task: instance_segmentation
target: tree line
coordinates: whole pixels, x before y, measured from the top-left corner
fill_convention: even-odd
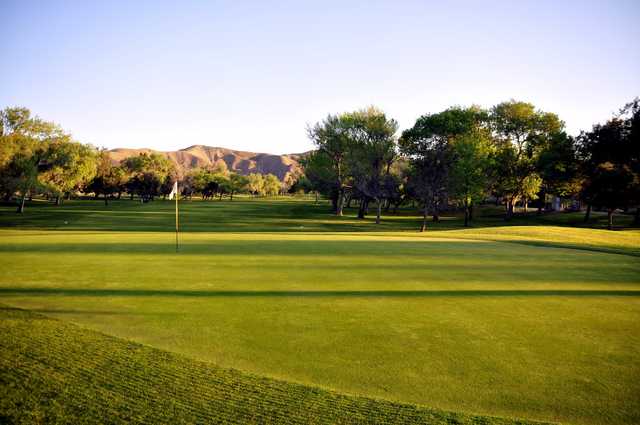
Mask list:
[[[380,223],[382,212],[408,203],[417,204],[423,216],[422,231],[426,228],[428,215],[437,221],[442,211],[454,208],[463,210],[465,227],[473,220],[475,205],[490,200],[504,205],[505,219],[510,220],[517,206],[525,210],[530,206],[545,211],[551,196],[579,201],[586,208],[585,220],[589,220],[592,209],[606,210],[610,228],[616,209],[636,208],[635,223],[640,224],[640,162],[639,121],[640,101],[636,99],[625,106],[609,120],[573,137],[566,133],[564,124],[556,114],[539,110],[529,103],[510,100],[486,109],[477,106],[452,108],[419,117],[413,126],[398,135],[398,124],[379,109],[371,108],[329,116],[308,129],[308,135],[316,148],[300,161],[305,173],[295,182],[282,182],[275,176],[256,173],[245,176],[229,171],[224,164],[207,169],[195,169],[180,177],[173,163],[162,154],[146,153],[130,157],[116,165],[106,151],[75,141],[57,125],[34,116],[25,108],[6,108],[0,112],[0,194],[6,201],[16,199],[19,213],[33,196],[45,196],[60,205],[64,198],[76,193],[93,194],[107,202],[124,194],[147,202],[168,194],[179,178],[182,196],[200,195],[203,199],[230,197],[242,192],[260,196],[299,191],[319,193],[330,199],[334,213],[342,216],[344,208],[356,202],[359,218],[365,217],[372,205],[376,207],[376,222]]]
[[[288,189],[288,185],[281,182],[276,175],[255,173],[245,176],[229,171],[224,164],[210,169],[194,169],[180,177],[173,163],[163,155],[155,153],[144,153],[126,158],[118,164],[114,163],[108,151],[77,142],[57,125],[32,115],[28,108],[14,107],[0,111],[0,194],[6,203],[16,198],[18,204],[17,212],[22,213],[28,200],[36,196],[43,196],[53,200],[57,206],[74,193],[91,194],[103,198],[106,206],[111,198],[119,198],[124,194],[137,197],[144,202],[153,201],[156,197],[169,195],[176,180],[180,180],[180,187],[182,195],[190,198],[194,195],[200,195],[204,199],[227,196],[232,200],[235,193],[250,193],[256,196],[267,196],[276,195]]]
[[[546,210],[550,196],[572,199],[586,205],[585,220],[589,220],[592,207],[608,212],[608,226],[612,227],[613,214],[618,209],[636,208],[634,223],[640,225],[640,101],[636,99],[625,106],[610,120],[574,137],[566,134],[564,122],[555,114],[537,109],[530,103],[510,100],[486,109],[477,106],[455,107],[419,117],[413,126],[397,136],[398,124],[379,109],[372,107],[358,111],[329,115],[323,120],[308,128],[308,136],[317,148],[301,161],[305,172],[302,186],[321,193],[331,200],[334,213],[342,216],[343,209],[354,201],[358,203],[358,217],[365,217],[371,202],[376,205],[376,223],[380,223],[382,208],[396,208],[404,202],[418,203],[423,216],[422,231],[426,229],[429,214],[436,222],[442,210],[454,207],[463,209],[465,227],[473,219],[473,207],[489,199],[504,205],[504,218],[510,221],[518,204],[526,211],[531,204],[541,212]]]

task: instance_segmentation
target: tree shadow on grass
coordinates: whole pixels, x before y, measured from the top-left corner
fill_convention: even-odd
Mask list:
[[[500,244],[507,244],[541,248],[554,248],[640,257],[640,250],[626,247],[593,246],[559,242],[523,240],[489,240],[433,239],[427,238],[410,241],[404,240],[398,241],[391,237],[374,240],[276,240],[214,240],[207,241],[181,240],[180,254],[262,256],[332,256],[343,255],[354,256],[365,255],[389,257],[397,256],[420,257],[450,257],[474,255],[496,255],[512,253],[513,249]],[[115,240],[107,243],[65,242],[46,243],[46,241],[35,243],[18,243],[0,244],[0,252],[18,253],[105,254],[175,254],[174,236],[168,236],[165,243],[159,242],[138,242],[125,239],[121,242]]]
[[[184,297],[205,298],[210,297],[247,298],[272,297],[276,298],[315,297],[319,298],[328,297],[343,298],[347,297],[366,298],[378,297],[383,298],[471,297],[587,297],[591,296],[604,297],[640,297],[640,290],[337,290],[317,291],[295,290],[268,290],[264,291],[242,290],[181,290],[105,289],[45,288],[32,288],[6,287],[0,289],[0,295],[9,296],[40,296],[107,297]]]

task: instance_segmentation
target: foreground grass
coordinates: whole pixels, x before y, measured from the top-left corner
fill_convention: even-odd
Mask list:
[[[580,423],[632,423],[640,421],[640,308],[640,232],[633,230],[615,232],[534,225],[501,227],[487,219],[488,228],[461,229],[459,224],[441,223],[438,231],[417,234],[412,226],[419,219],[401,215],[376,232],[353,232],[352,226],[374,226],[348,217],[332,218],[313,205],[285,201],[271,202],[236,202],[228,209],[204,202],[185,208],[185,221],[191,220],[192,232],[183,234],[181,253],[174,253],[172,233],[154,230],[170,228],[171,204],[127,206],[124,210],[102,210],[93,204],[73,204],[57,210],[47,206],[23,217],[0,215],[7,228],[0,231],[0,296],[3,302],[83,325],[89,328],[248,373],[354,394],[435,407],[443,410]]]
[[[319,389],[254,376],[196,361],[177,355],[91,331],[37,314],[0,306],[0,422],[5,423],[229,423],[343,423],[472,424],[527,424],[532,422],[491,417],[456,414],[422,407],[343,395]]]

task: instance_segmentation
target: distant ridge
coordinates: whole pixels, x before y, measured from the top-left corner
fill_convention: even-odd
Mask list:
[[[279,155],[233,150],[225,148],[200,145],[194,145],[187,148],[175,151],[157,151],[150,149],[139,149],[119,148],[108,151],[114,163],[119,163],[127,157],[139,155],[141,153],[149,153],[154,152],[164,155],[175,164],[179,175],[183,175],[193,168],[224,167],[231,171],[246,175],[251,173],[274,174],[282,181],[297,177],[302,171],[298,160],[305,154],[291,154]]]

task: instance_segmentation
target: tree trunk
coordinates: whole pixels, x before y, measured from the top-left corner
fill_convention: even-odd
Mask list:
[[[464,206],[464,227],[468,227],[469,221],[469,203],[467,199],[465,199]]]
[[[368,201],[368,200],[364,198],[360,200],[360,203],[357,218],[361,219],[365,219]]]
[[[234,194],[233,190],[230,194],[230,201],[233,201],[233,196]]]
[[[632,224],[636,226],[640,225],[640,207],[639,205],[636,209],[636,213],[635,213],[633,222]]]
[[[351,203],[353,199],[353,196],[351,195],[349,196],[345,196],[346,200],[346,208],[351,208]]]
[[[506,202],[506,206],[505,221],[510,221],[513,215],[513,200],[511,199],[507,199]]]
[[[427,223],[428,213],[427,203],[425,201],[423,212],[423,219],[422,224],[420,230],[420,232],[424,232],[425,231],[427,227]]]
[[[541,215],[544,207],[546,206],[546,193],[543,189],[540,194],[537,212],[538,215]]]
[[[473,221],[474,205],[474,203],[472,202],[470,202],[469,207],[469,220],[472,221]]]
[[[315,202],[317,205],[318,201],[318,191],[315,191]]]
[[[587,204],[587,207],[586,212],[584,218],[584,222],[586,223],[590,220],[590,216],[592,207],[591,204]]]
[[[130,200],[133,200],[134,196],[134,195],[132,192],[130,195]]]
[[[23,194],[19,205],[16,212],[22,214],[24,211],[25,203],[27,194]]]
[[[382,203],[383,201],[382,199],[378,198],[377,203],[377,209],[376,224],[380,224],[381,220]]]
[[[340,189],[338,196],[336,207],[336,216],[343,216],[344,193],[344,189]]]
[[[60,196],[56,196],[55,201],[55,205],[57,206],[61,205],[62,201],[61,203],[61,198]]]
[[[613,209],[609,209],[607,210],[608,216],[608,230],[612,230],[613,226]]]
[[[104,205],[107,206],[108,206],[108,196],[105,192],[104,197]]]
[[[523,200],[523,205],[524,213],[526,214],[528,211],[528,200],[529,199],[525,198]]]

